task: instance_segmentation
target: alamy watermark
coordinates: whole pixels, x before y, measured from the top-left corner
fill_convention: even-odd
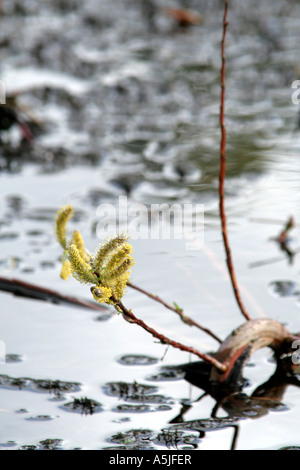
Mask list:
[[[296,105],[300,103],[300,80],[294,80],[291,86],[293,89],[297,89],[292,93],[291,101],[292,99],[292,103]]]
[[[0,80],[0,105],[5,104],[6,104],[6,85],[4,81]]]
[[[295,340],[292,344],[292,349],[297,349],[292,355],[292,360],[293,364],[300,365],[300,340]]]
[[[6,346],[4,341],[2,340],[0,340],[0,364],[4,364],[6,359]]]
[[[185,240],[185,250],[198,250],[202,248],[204,243],[204,204],[178,203],[168,204],[166,203],[145,205],[145,204],[134,202],[129,202],[126,196],[120,196],[117,204],[106,203],[99,205],[96,212],[98,220],[96,228],[97,237],[101,239],[106,238],[111,234],[123,231],[127,233],[131,239],[156,240]]]

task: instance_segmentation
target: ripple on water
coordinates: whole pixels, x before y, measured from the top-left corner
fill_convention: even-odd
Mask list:
[[[300,286],[296,282],[288,280],[280,280],[278,281],[272,281],[270,284],[271,292],[280,297],[285,297],[296,296],[300,295]]]
[[[14,378],[7,375],[0,375],[0,388],[8,388],[15,389],[32,391],[44,393],[53,393],[54,395],[61,396],[62,393],[76,392],[80,390],[82,384],[75,382],[67,382],[58,380],[38,379],[34,379],[23,377]]]
[[[121,382],[111,382],[104,385],[104,391],[107,395],[125,399],[139,398],[142,399],[147,395],[151,394],[156,392],[158,388],[154,386],[146,385],[135,382],[131,383]]]
[[[102,406],[103,405],[95,400],[86,397],[82,397],[80,398],[74,398],[72,402],[65,403],[65,404],[61,406],[62,409],[76,413],[79,413],[83,415],[91,415],[95,413],[97,413],[103,410]]]
[[[126,355],[122,356],[116,360],[120,363],[120,364],[128,366],[146,366],[155,364],[159,362],[159,359],[149,356],[143,355],[139,355],[129,354],[131,355]]]

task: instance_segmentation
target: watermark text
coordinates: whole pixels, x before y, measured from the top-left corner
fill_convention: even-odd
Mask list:
[[[300,80],[294,80],[291,86],[293,89],[297,89],[292,93],[291,101],[292,99],[292,103],[296,105],[300,103]]]
[[[127,196],[120,196],[117,204],[106,203],[99,205],[96,212],[98,221],[96,229],[97,237],[102,239],[112,234],[122,231],[126,232],[132,240],[140,239],[145,240],[185,240],[185,250],[195,250],[203,248],[204,238],[204,204],[176,203],[170,204],[164,203],[147,205],[135,202],[128,202]]]
[[[292,360],[293,364],[295,364],[300,365],[300,340],[295,340],[292,344],[292,349],[297,349],[292,355]]]

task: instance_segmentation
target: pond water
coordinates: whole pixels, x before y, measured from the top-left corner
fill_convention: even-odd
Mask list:
[[[0,79],[5,83],[7,94],[19,92],[18,103],[31,122],[34,142],[23,141],[18,125],[1,133],[0,162],[0,274],[91,301],[89,289],[73,280],[61,281],[61,251],[53,232],[55,212],[62,206],[70,203],[76,211],[69,230],[80,229],[91,252],[102,240],[99,232],[104,209],[109,210],[110,223],[120,200],[149,207],[155,204],[189,204],[189,221],[204,207],[204,243],[188,249],[187,239],[133,238],[135,264],[131,279],[134,283],[171,303],[176,302],[187,314],[223,339],[244,321],[235,303],[227,273],[220,229],[217,198],[219,157],[220,46],[223,2],[218,0],[173,2],[124,0],[56,0],[40,2],[36,0],[3,0],[0,36]],[[97,311],[23,298],[0,291],[1,346],[5,345],[6,361],[0,365],[0,449],[123,449],[276,449],[300,447],[299,425],[300,411],[299,387],[287,384],[279,404],[248,406],[240,416],[220,408],[213,417],[214,400],[186,381],[175,366],[199,359],[159,343],[143,330],[127,322],[111,308]],[[284,323],[291,332],[299,332],[300,296],[299,261],[300,231],[299,219],[300,147],[299,104],[292,103],[293,82],[300,79],[299,46],[300,5],[298,1],[278,0],[271,2],[230,1],[227,43],[226,120],[228,136],[227,155],[226,205],[231,246],[238,279],[245,305],[254,318],[266,316]],[[204,352],[216,351],[219,343],[201,331],[183,324],[175,314],[133,289],[128,289],[123,299],[126,306],[161,333]],[[256,352],[244,372],[247,382],[243,392],[248,396],[274,373],[275,366],[270,350]],[[192,8],[203,16],[202,24],[182,28],[163,10],[165,6]],[[288,256],[274,241],[291,215],[296,219],[288,246],[296,255]]]

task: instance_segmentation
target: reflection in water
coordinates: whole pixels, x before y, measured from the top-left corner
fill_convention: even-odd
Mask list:
[[[300,387],[299,367],[295,369],[295,373],[287,372],[285,364],[286,357],[278,364],[274,373],[268,380],[257,387],[249,397],[242,389],[247,382],[244,378],[242,383],[236,385],[236,389],[228,394],[228,390],[213,387],[210,378],[210,366],[203,362],[196,362],[174,367],[170,366],[163,367],[158,375],[162,381],[164,377],[169,380],[172,372],[173,380],[178,380],[184,374],[185,380],[204,391],[195,401],[182,401],[180,412],[170,421],[170,425],[158,433],[150,430],[131,429],[126,432],[111,436],[110,442],[118,444],[118,447],[104,447],[108,449],[125,449],[129,450],[138,449],[154,449],[156,445],[178,450],[201,448],[201,441],[205,436],[207,432],[232,428],[233,432],[230,450],[236,449],[239,433],[239,421],[247,419],[258,419],[264,417],[271,411],[275,412],[289,410],[284,403],[284,394],[289,386]],[[135,383],[131,384],[117,383],[107,384],[108,390],[113,391],[112,395],[118,395],[126,400],[145,401],[144,391],[148,388]],[[216,400],[209,417],[185,421],[185,415],[191,410],[192,406],[208,395]],[[145,404],[131,410],[137,412],[150,411],[143,408]],[[130,410],[125,406],[121,411],[129,412]],[[226,416],[216,416],[221,412],[225,412]],[[123,395],[125,389],[125,398]],[[137,395],[139,389],[140,395]]]
[[[40,392],[53,393],[57,397],[62,397],[64,393],[76,392],[80,390],[82,384],[75,382],[67,382],[59,380],[37,379],[33,379],[26,377],[20,377],[16,378],[5,375],[0,375],[0,388],[6,388],[18,390],[35,391]]]
[[[92,399],[90,399],[86,397],[83,397],[79,398],[74,398],[72,402],[65,403],[63,406],[66,410],[79,413],[85,415],[91,415],[100,411],[102,411],[102,405],[96,401]]]
[[[283,402],[285,392],[290,385],[300,387],[300,377],[297,373],[297,368],[294,375],[285,370],[284,358],[283,357],[282,364],[278,363],[276,371],[267,381],[256,388],[250,397],[242,392],[243,386],[237,387],[233,393],[228,394],[228,390],[216,390],[211,384],[209,379],[210,371],[206,364],[202,363],[195,363],[182,366],[181,369],[186,372],[185,379],[194,385],[203,389],[205,393],[200,396],[198,401],[208,394],[217,401],[211,412],[211,417],[207,419],[188,421],[184,422],[184,415],[189,410],[192,405],[183,406],[179,415],[172,420],[173,425],[170,429],[188,429],[203,432],[231,427],[234,429],[231,449],[235,448],[237,442],[238,430],[238,420],[249,418],[255,419],[263,417],[270,411],[286,411],[288,408]],[[226,411],[227,416],[218,418],[217,415],[220,410]]]
[[[253,138],[251,134],[239,132],[237,135],[231,135],[228,139],[228,162],[226,174],[228,178],[235,178],[246,173],[249,179],[251,176],[258,175],[264,171],[266,167],[266,157],[268,156],[270,148],[266,148],[266,144]],[[189,152],[186,160],[194,162],[195,166],[202,170],[203,175],[199,182],[191,185],[191,189],[198,191],[207,189],[207,185],[211,184],[217,180],[219,175],[219,152],[217,135],[214,135],[205,145],[205,139]]]

